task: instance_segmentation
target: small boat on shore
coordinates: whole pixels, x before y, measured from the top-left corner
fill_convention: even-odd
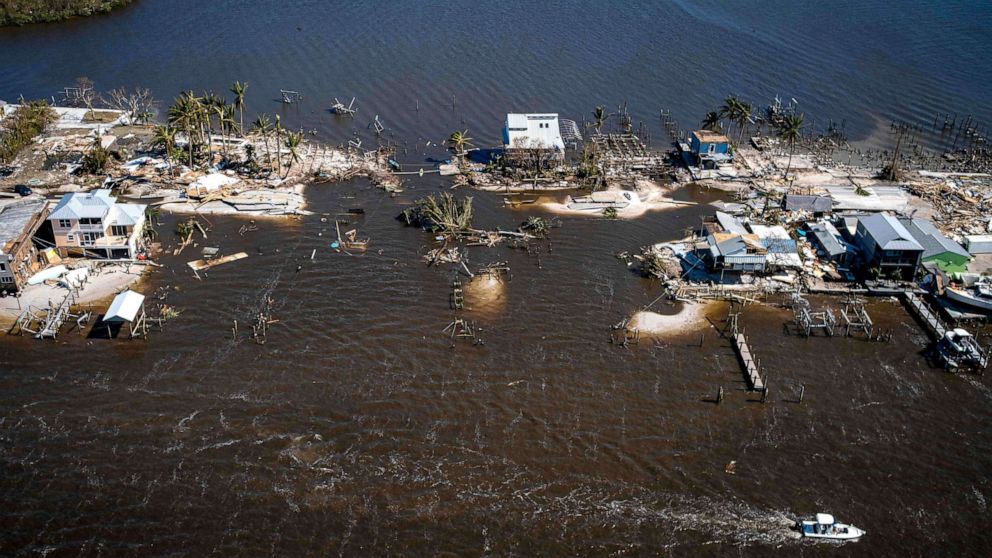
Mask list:
[[[948,299],[961,304],[988,312],[992,312],[992,277],[983,276],[970,285],[962,287],[945,287],[944,293]]]
[[[817,513],[814,520],[797,520],[796,527],[804,538],[808,538],[845,541],[858,539],[866,533],[865,531],[853,526],[836,522],[834,518],[831,514],[821,513]]]
[[[612,208],[618,210],[623,209],[632,204],[640,203],[640,199],[636,192],[630,191],[603,191],[599,192],[595,192],[589,195],[576,197],[570,196],[565,206],[570,210],[585,211],[601,211],[605,209]]]

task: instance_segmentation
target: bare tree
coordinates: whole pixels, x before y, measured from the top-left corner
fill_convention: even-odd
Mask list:
[[[123,88],[114,89],[109,91],[106,97],[101,97],[103,101],[108,107],[126,112],[132,123],[148,123],[156,112],[158,103],[153,97],[150,90],[146,88],[136,87],[133,91]]]
[[[90,110],[93,110],[93,105],[98,97],[93,81],[87,77],[83,76],[76,78],[73,87],[66,88],[66,101],[75,106],[83,106]]]

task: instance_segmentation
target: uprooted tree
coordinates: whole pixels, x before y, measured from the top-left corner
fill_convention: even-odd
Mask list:
[[[435,232],[447,232],[466,231],[472,228],[472,197],[466,197],[459,200],[449,193],[442,193],[437,197],[432,195],[416,200],[413,207],[404,210],[399,217],[409,225],[416,226]]]

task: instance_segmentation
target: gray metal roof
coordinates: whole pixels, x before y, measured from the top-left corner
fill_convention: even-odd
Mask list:
[[[859,222],[882,250],[924,251],[924,249],[895,217],[885,214],[877,214],[861,218]]]
[[[812,235],[821,247],[829,256],[834,257],[844,254],[847,250],[846,246],[839,241],[837,237],[838,234],[833,226],[828,223],[810,223],[808,227]]]
[[[4,251],[6,244],[21,235],[24,229],[33,216],[44,208],[48,201],[44,199],[32,199],[30,200],[21,200],[3,206],[0,210],[0,254]]]
[[[49,218],[55,219],[104,218],[116,201],[110,195],[112,190],[100,189],[90,192],[65,194],[53,210]]]
[[[899,220],[905,227],[913,237],[924,249],[923,258],[927,258],[947,252],[970,258],[970,253],[957,243],[945,236],[938,230],[927,220],[915,218],[913,219],[904,218]]]
[[[727,213],[718,210],[715,215],[718,222],[726,232],[740,234],[747,234],[748,232],[741,221],[737,218]]]
[[[801,210],[816,213],[832,212],[833,200],[827,196],[786,194],[784,202],[784,208],[788,211],[796,211]]]

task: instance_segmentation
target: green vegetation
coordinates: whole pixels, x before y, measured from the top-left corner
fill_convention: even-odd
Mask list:
[[[28,144],[50,124],[56,120],[57,116],[45,100],[29,101],[6,117],[0,126],[0,163],[9,163],[13,161],[19,151]]]
[[[450,150],[451,150],[457,155],[464,155],[467,147],[474,146],[470,143],[472,138],[468,137],[468,131],[467,129],[463,131],[456,131],[451,134],[447,141]]]
[[[19,25],[34,23],[59,21],[78,16],[87,16],[99,13],[105,13],[117,8],[130,4],[134,0],[0,0],[0,26]]]
[[[85,154],[80,163],[82,172],[93,175],[103,174],[109,169],[113,156],[112,152],[103,147],[100,136],[95,139],[89,152]]]
[[[467,197],[459,201],[447,192],[443,192],[438,199],[433,195],[415,201],[414,206],[403,211],[399,217],[409,225],[418,226],[436,232],[452,232],[469,230],[472,226],[472,197]]]

